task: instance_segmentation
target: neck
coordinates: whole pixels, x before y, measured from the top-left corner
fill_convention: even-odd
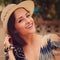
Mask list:
[[[30,34],[24,35],[20,35],[25,41],[28,45],[33,44],[34,38],[35,36],[36,38],[36,33],[32,34]]]

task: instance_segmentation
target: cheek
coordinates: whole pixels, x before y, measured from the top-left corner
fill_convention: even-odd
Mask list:
[[[31,18],[31,23],[32,21],[35,25],[34,19],[32,18]]]
[[[25,23],[19,24],[21,23],[15,25],[15,27],[17,32],[20,33],[24,33],[25,27]]]

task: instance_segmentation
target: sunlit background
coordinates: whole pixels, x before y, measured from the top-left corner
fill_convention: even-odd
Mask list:
[[[37,33],[40,34],[44,35],[50,33],[55,33],[60,36],[60,0],[33,0],[35,4],[35,6],[34,13],[32,17],[33,17],[36,24]],[[3,27],[3,25],[0,19],[0,60],[3,59],[1,60],[5,60],[4,54],[3,50],[4,52],[3,47],[4,49],[3,45],[4,39],[5,36],[4,31],[2,27]],[[2,12],[2,11],[5,6],[9,4],[14,3],[19,4],[17,3],[21,2],[25,0],[0,0],[0,17]]]

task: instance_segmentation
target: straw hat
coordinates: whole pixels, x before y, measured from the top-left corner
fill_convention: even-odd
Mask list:
[[[24,1],[18,4],[10,4],[5,7],[2,12],[1,16],[1,20],[3,23],[3,27],[5,32],[7,33],[7,25],[9,18],[14,11],[18,8],[23,7],[30,12],[31,16],[33,14],[34,8],[34,2],[30,0],[28,1]]]

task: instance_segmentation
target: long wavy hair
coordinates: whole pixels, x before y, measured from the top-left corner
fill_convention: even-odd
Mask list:
[[[16,31],[15,26],[15,19],[14,12],[13,12],[10,17],[8,21],[7,26],[8,33],[12,38],[13,44],[17,44],[18,45],[19,44],[21,46],[25,46],[26,44],[27,43],[23,40],[24,39],[20,37],[18,33],[15,33],[15,29]],[[22,9],[24,9],[28,12],[30,11],[28,11],[24,8]]]

